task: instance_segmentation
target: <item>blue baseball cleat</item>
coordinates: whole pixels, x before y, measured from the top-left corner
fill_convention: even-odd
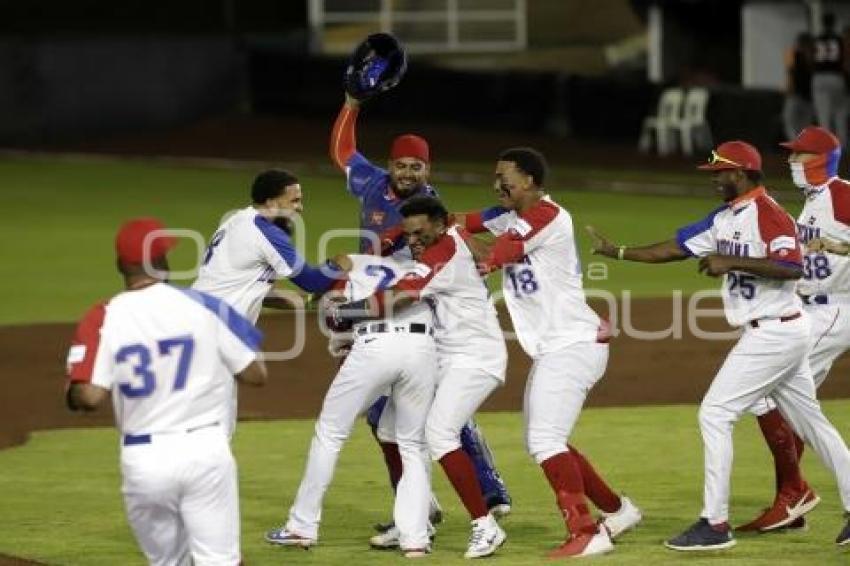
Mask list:
[[[847,523],[839,534],[835,541],[837,545],[841,546],[850,545],[850,513],[847,513]]]

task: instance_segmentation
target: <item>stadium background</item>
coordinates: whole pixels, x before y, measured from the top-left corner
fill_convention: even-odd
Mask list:
[[[311,55],[306,2],[237,1],[125,2],[120,8],[95,1],[69,3],[41,0],[7,6],[0,41],[0,143],[0,198],[3,203],[0,328],[0,447],[16,447],[0,452],[0,553],[60,564],[110,564],[140,561],[119,507],[116,441],[109,411],[84,417],[67,413],[61,399],[63,363],[74,321],[90,305],[121,288],[113,266],[112,237],[123,218],[148,214],[159,216],[171,227],[193,229],[208,237],[224,212],[245,205],[250,178],[265,165],[285,166],[300,174],[305,191],[306,249],[311,260],[318,260],[315,242],[326,229],[356,227],[356,207],[326,156],[327,135],[341,98],[340,78],[345,58]],[[577,228],[591,223],[623,243],[659,240],[713,208],[716,201],[707,178],[692,169],[701,156],[656,156],[635,151],[641,123],[668,84],[710,84],[709,121],[717,140],[744,138],[764,151],[769,184],[792,213],[800,208],[779,151],[781,92],[741,87],[740,34],[734,24],[719,30],[711,23],[739,18],[744,3],[572,1],[528,2],[528,48],[517,54],[413,56],[406,81],[363,111],[359,129],[360,151],[380,163],[394,134],[414,130],[432,141],[436,182],[452,210],[488,206],[493,159],[506,146],[530,145],[543,149],[553,166],[552,195],[574,214]],[[613,563],[674,560],[655,544],[692,515],[697,504],[701,451],[693,406],[670,406],[697,403],[732,341],[700,341],[685,330],[682,337],[643,341],[622,334],[614,343],[609,371],[588,400],[591,407],[628,407],[590,410],[579,426],[577,441],[655,517],[610,559]],[[244,423],[235,444],[242,471],[244,545],[249,564],[279,561],[279,555],[259,543],[257,533],[278,520],[296,487],[310,433],[312,419],[335,367],[310,316],[305,353],[293,361],[272,363],[269,387],[241,395],[240,416],[247,421],[286,418],[288,422]],[[505,560],[533,562],[558,535],[557,520],[532,468],[522,452],[520,405],[528,361],[513,342],[507,385],[487,402],[482,420],[518,502]],[[326,515],[326,554],[286,556],[302,563],[375,561],[360,542],[385,511],[387,496],[379,456],[359,428],[344,456]],[[653,267],[608,263],[606,278],[586,281],[588,288],[609,291],[619,298],[614,312],[600,299],[593,306],[644,331],[668,329],[677,303],[717,282],[697,275],[694,264]],[[841,563],[828,544],[837,505],[833,486],[810,455],[805,463],[815,486],[828,495],[809,535],[752,541],[729,557],[736,562]],[[627,46],[646,31],[651,6],[660,6],[690,44],[702,45],[663,82],[647,81],[644,50],[610,67],[603,54],[607,45]],[[737,435],[734,503],[744,517],[769,497],[770,460],[750,421]],[[830,415],[848,435],[849,360],[841,359],[822,391]],[[441,477],[436,482],[450,515],[440,559],[462,544],[462,515]],[[270,313],[260,321],[272,345],[291,345],[291,315]],[[174,266],[191,270],[196,252],[188,240],[174,253]],[[578,234],[585,267],[594,262],[581,230]],[[701,327],[721,331],[726,324],[714,318]],[[330,251],[352,249],[352,241],[338,240]],[[353,44],[363,29],[349,30]]]

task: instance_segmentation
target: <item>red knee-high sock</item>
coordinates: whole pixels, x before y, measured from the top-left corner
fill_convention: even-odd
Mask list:
[[[397,443],[382,442],[378,441],[384,456],[385,463],[388,471],[391,486],[395,492],[402,475],[403,467],[398,445]]]
[[[549,483],[555,493],[557,502],[564,516],[567,527],[573,536],[583,533],[591,534],[596,532],[596,527],[584,497],[584,486],[580,468],[572,452],[563,452],[549,458],[540,464]]]
[[[799,466],[797,445],[794,432],[776,408],[758,417],[758,423],[774,459],[777,488],[777,492],[783,490],[801,491],[804,485]]]
[[[457,449],[444,455],[439,461],[443,469],[473,521],[488,514],[487,505],[481,493],[480,486],[474,466],[469,456],[462,449]]]
[[[587,459],[572,445],[567,444],[570,452],[579,468],[583,482],[585,495],[592,501],[597,508],[606,513],[613,513],[619,510],[621,505],[620,497],[614,492],[600,475],[596,471]]]
[[[801,460],[804,450],[805,444],[802,438],[795,433],[794,435],[795,445],[797,455],[798,465]]]

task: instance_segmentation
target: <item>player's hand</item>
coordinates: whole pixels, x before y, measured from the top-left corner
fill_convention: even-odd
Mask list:
[[[843,243],[827,238],[815,238],[806,243],[806,250],[809,252],[827,252],[839,255],[848,255],[850,252],[850,244]]]
[[[600,255],[613,258],[617,257],[618,247],[613,244],[604,236],[598,232],[596,230],[593,226],[586,226],[586,230],[591,239],[591,253],[595,255]]]
[[[732,258],[728,256],[712,254],[704,257],[699,260],[698,271],[712,277],[718,277],[723,275],[732,270]]]
[[[346,92],[345,95],[345,100],[344,105],[352,108],[360,108],[361,102]]]

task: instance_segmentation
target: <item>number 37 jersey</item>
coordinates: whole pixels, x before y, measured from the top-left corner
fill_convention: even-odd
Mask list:
[[[793,218],[768,195],[762,186],[715,210],[702,220],[678,230],[676,238],[681,249],[691,256],[702,257],[714,254],[755,258],[766,258],[798,267],[802,265],[802,252]],[[726,316],[730,326],[740,326],[750,321],[765,318],[778,318],[799,312],[801,304],[795,290],[796,280],[769,279],[741,271],[731,271],[723,277],[722,297]]]
[[[226,303],[198,291],[177,288],[164,283],[157,283],[143,289],[119,293],[106,304],[91,309],[79,326],[67,360],[71,382],[89,382],[112,392],[116,424],[122,434],[150,434],[176,432],[214,423],[227,424],[229,403],[235,385],[233,375],[241,371],[257,357],[261,334],[253,325]]]

